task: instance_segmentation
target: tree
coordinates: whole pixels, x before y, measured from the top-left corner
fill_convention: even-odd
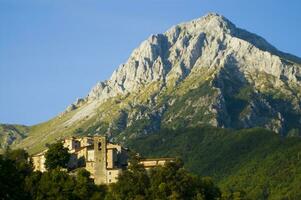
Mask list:
[[[90,177],[90,173],[84,169],[80,169],[75,176],[70,175],[66,172],[57,168],[44,173],[39,172],[35,172],[26,178],[26,182],[25,189],[29,193],[32,200],[80,200],[104,200],[106,193],[106,186],[96,186],[93,181]]]
[[[187,199],[191,199],[212,200],[217,199],[221,196],[219,189],[213,184],[212,180],[207,178],[203,179],[198,176],[195,176],[191,174],[183,168],[183,162],[177,159],[176,161],[168,163],[163,167],[158,167],[151,170],[150,175],[151,185],[149,194],[150,194],[151,199],[169,199],[176,200]]]
[[[89,199],[96,200],[102,200],[105,198],[106,190],[106,186],[102,185],[103,186],[99,186],[95,185],[93,179],[90,178],[90,172],[82,168],[83,169],[78,170],[76,178],[77,183],[74,189],[74,193],[80,198],[78,199],[85,200]]]
[[[30,175],[26,177],[25,182],[25,188],[24,188],[26,192],[30,194],[31,199],[37,199],[39,188],[40,180],[43,174],[43,173],[39,171],[35,171],[37,172],[34,172]]]
[[[0,200],[20,200],[29,198],[29,193],[25,192],[24,187],[25,177],[29,175],[32,170],[30,162],[28,160],[28,154],[23,150],[13,150],[7,149],[4,155],[0,155]]]
[[[129,169],[123,172],[118,178],[118,182],[112,185],[111,186],[106,200],[117,200],[121,199],[126,200],[151,200],[155,199],[166,200],[181,200],[185,199],[190,200],[218,200],[221,196],[220,190],[215,186],[210,178],[200,178],[199,176],[195,176],[191,174],[183,168],[183,162],[180,160],[168,163],[164,166],[154,168],[148,172],[139,164],[139,160],[132,157],[130,161]]]
[[[35,197],[36,200],[55,200],[53,199],[60,200],[72,200],[79,199],[74,191],[74,189],[76,186],[76,181],[74,177],[69,175],[66,171],[62,171],[58,168],[57,168],[44,173],[43,173],[39,181],[38,186],[35,192],[34,192],[36,196]]]
[[[6,159],[11,160],[14,162],[16,167],[18,171],[24,180],[25,176],[26,176],[32,173],[33,169],[33,167],[28,154],[24,149],[17,149],[13,150],[7,149],[4,155]]]
[[[45,163],[47,169],[49,170],[57,168],[66,168],[70,158],[70,154],[68,153],[68,149],[63,147],[63,145],[61,142],[57,142],[59,143],[56,143],[49,145],[49,148],[45,155],[46,160]]]
[[[118,178],[118,182],[112,185],[110,193],[107,199],[112,199],[117,200],[121,199],[126,200],[134,200],[134,199],[138,200],[147,199],[147,194],[149,186],[150,181],[147,173],[143,166],[139,164],[139,161],[137,157],[132,155],[130,161],[129,169],[124,171]]]
[[[221,199],[222,200],[247,200],[246,195],[247,194],[243,191],[235,191],[231,189],[230,189],[223,191],[223,193]]]

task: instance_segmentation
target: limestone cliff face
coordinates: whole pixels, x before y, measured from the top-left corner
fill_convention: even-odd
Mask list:
[[[160,111],[155,118],[160,119],[159,125],[163,121],[167,123],[176,119],[187,118],[194,113],[187,116],[183,113],[170,113],[168,108],[172,108],[176,105],[170,105],[166,102],[158,102],[155,97],[162,96],[169,96],[169,102],[174,102],[188,94],[185,92],[177,96],[171,95],[180,89],[187,91],[199,88],[206,81],[212,91],[211,94],[201,95],[199,101],[181,105],[185,111],[187,106],[202,107],[204,114],[210,116],[207,120],[195,119],[187,124],[195,124],[208,123],[216,126],[240,128],[259,126],[263,126],[279,132],[284,132],[286,121],[285,117],[286,111],[277,108],[273,104],[277,99],[272,96],[277,95],[284,101],[293,107],[293,113],[299,116],[300,112],[300,86],[301,82],[300,59],[296,57],[280,52],[261,37],[238,28],[227,19],[217,14],[211,13],[204,17],[175,26],[163,34],[152,35],[137,48],[133,52],[126,63],[121,65],[113,74],[109,80],[97,84],[85,99],[86,102],[104,102],[115,97],[141,92],[150,101],[141,105],[148,108],[153,112],[145,114],[140,113],[134,116],[131,110],[126,111],[129,123],[140,118],[144,115],[149,115],[148,120],[152,118],[155,107],[160,107]],[[155,95],[148,94],[142,91],[152,84],[158,84],[158,90]],[[193,78],[199,79],[193,83],[198,85],[186,85],[184,89],[181,85]],[[244,91],[250,93],[243,99],[239,99],[238,94]],[[132,100],[132,104],[138,104],[143,102]],[[164,119],[162,117],[164,113],[169,113]],[[173,91],[167,95],[168,88]]]
[[[189,127],[207,124],[220,127],[241,128],[255,127],[259,126],[268,128],[284,135],[293,133],[298,134],[301,128],[301,59],[297,57],[279,51],[262,38],[239,28],[221,15],[211,13],[203,17],[175,26],[163,34],[152,35],[137,48],[133,52],[125,63],[119,66],[108,80],[98,83],[85,98],[79,99],[57,118],[52,120],[47,129],[41,129],[39,134],[60,137],[67,134],[91,133],[108,133],[112,139],[121,140],[153,132],[163,127]],[[25,146],[32,143],[26,141],[21,145]]]
[[[192,70],[199,68],[209,69],[213,68],[218,71],[222,68],[226,68],[229,63],[237,68],[243,75],[235,74],[239,76],[261,72],[266,73],[280,79],[286,79],[286,81],[300,83],[301,76],[300,71],[300,59],[286,54],[282,53],[268,43],[262,38],[256,35],[235,27],[232,23],[220,15],[213,13],[199,19],[173,27],[164,34],[152,35],[137,48],[133,52],[126,63],[121,65],[113,74],[108,81],[98,83],[92,90],[86,99],[91,100],[102,100],[122,94],[130,93],[137,90],[154,81],[161,81],[165,83],[174,77],[176,83],[190,74]]]

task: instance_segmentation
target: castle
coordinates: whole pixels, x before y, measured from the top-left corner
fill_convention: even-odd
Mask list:
[[[68,168],[75,169],[83,167],[90,172],[91,176],[94,180],[95,184],[108,184],[117,182],[119,174],[128,167],[129,149],[124,148],[120,145],[108,142],[106,137],[102,136],[95,136],[91,137],[87,136],[79,138],[73,137],[67,138],[63,140],[63,146],[68,149],[68,150],[71,155],[68,165]],[[139,163],[147,169],[163,165],[167,162],[174,160],[170,158],[158,158],[154,159],[140,159]],[[45,163],[45,154],[47,150],[32,156],[33,165],[35,171],[46,172]]]

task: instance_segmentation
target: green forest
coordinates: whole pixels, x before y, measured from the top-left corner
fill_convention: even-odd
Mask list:
[[[191,172],[203,176],[210,176],[223,191],[243,191],[248,199],[296,200],[301,199],[301,139],[298,137],[282,137],[271,131],[259,128],[236,130],[231,130],[206,126],[202,126],[197,128],[187,128],[173,130],[169,129],[165,129],[155,134],[149,135],[128,141],[128,146],[138,152],[143,156],[152,157],[158,157],[162,156],[171,157],[178,157],[184,160],[184,168]]]

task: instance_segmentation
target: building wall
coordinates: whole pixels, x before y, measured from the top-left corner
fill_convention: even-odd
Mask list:
[[[174,160],[170,158],[159,158],[157,159],[148,159],[140,160],[140,162],[138,162],[144,166],[144,168],[151,168],[159,166],[163,166],[168,162],[170,162]]]
[[[102,184],[106,184],[106,178],[107,152],[106,145],[107,147],[106,137],[96,136],[94,138],[94,160],[95,164],[94,179],[95,184],[99,184],[98,185]]]
[[[63,145],[66,149],[67,147],[69,151],[72,151],[73,149],[73,151],[79,148],[80,146],[80,141],[76,140],[76,138],[72,137],[71,138],[65,139]]]
[[[106,178],[107,176],[106,182],[107,184],[116,183],[118,180],[119,173],[120,174],[122,173],[122,169],[110,169],[112,170],[107,170],[106,173],[107,173]]]
[[[117,150],[115,149],[107,149],[107,167],[108,169],[112,169],[118,166],[116,166],[117,158]]]
[[[78,159],[82,157],[84,157],[86,160],[87,156],[87,148],[85,148],[87,147],[83,148],[80,150],[76,152],[77,156]]]
[[[45,162],[45,155],[43,154],[39,155],[37,155],[32,157],[33,164],[34,170],[35,171],[39,171],[44,172],[46,171]]]
[[[86,165],[85,169],[90,172],[91,176],[91,178],[93,178],[94,180],[95,175],[94,177],[95,169],[95,165],[94,161],[89,161],[85,163],[87,164]]]
[[[87,156],[86,162],[87,161],[94,161],[94,148],[92,149],[88,149]]]
[[[79,138],[78,140],[80,143],[80,147],[84,147],[88,146],[93,145],[93,138],[91,137],[81,137],[83,138]]]

